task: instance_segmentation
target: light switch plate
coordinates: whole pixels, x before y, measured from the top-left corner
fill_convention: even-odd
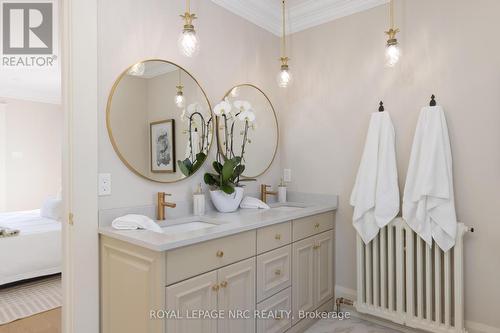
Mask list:
[[[98,177],[99,178],[98,183],[98,192],[99,196],[107,196],[111,195],[111,174],[107,173],[100,173]]]
[[[291,182],[292,180],[292,174],[291,169],[284,169],[283,176],[284,183],[285,182]]]

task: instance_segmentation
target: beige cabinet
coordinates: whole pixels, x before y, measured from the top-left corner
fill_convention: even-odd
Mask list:
[[[293,313],[294,315],[293,324],[300,320],[300,312],[312,311],[328,300],[333,297],[333,231],[328,231],[321,234],[307,238],[293,244],[293,262],[292,287]]]
[[[290,314],[291,308],[291,288],[287,288],[259,304],[257,309],[262,313],[272,313],[271,316],[260,318],[257,319],[257,333],[283,333],[291,327],[291,318]]]
[[[215,271],[177,283],[166,288],[166,309],[178,311],[180,316],[167,319],[167,333],[230,333],[234,332],[249,333],[255,333],[255,321],[252,316],[256,306],[255,299],[255,257],[247,260],[227,266]],[[211,312],[208,319],[192,319],[199,314],[199,310]],[[219,313],[225,314],[220,318],[215,318]],[[238,312],[244,309],[247,313]],[[251,319],[245,319],[248,315]]]
[[[290,286],[291,284],[291,246],[290,245],[268,252],[257,257],[257,301],[259,302]]]
[[[218,287],[217,276],[217,272],[213,271],[168,287],[166,293],[166,311],[176,310],[176,314],[168,315],[166,322],[167,332],[186,333],[198,332],[201,333],[217,333],[217,320],[195,318],[194,311],[209,311],[217,309],[217,293]]]
[[[299,311],[329,310],[333,308],[334,284],[334,212],[327,212],[236,234],[162,252],[149,250],[140,246],[101,235],[101,332],[107,333],[264,333],[301,332],[314,323],[314,319],[300,319]],[[255,309],[266,312],[292,314],[271,318],[254,318]]]

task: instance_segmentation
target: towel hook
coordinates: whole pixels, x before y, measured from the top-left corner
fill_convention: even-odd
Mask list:
[[[379,104],[380,105],[378,111],[381,112],[385,111],[385,109],[383,105],[383,103],[381,100]]]
[[[436,106],[435,96],[434,93],[431,97],[431,100],[429,104],[431,106]]]

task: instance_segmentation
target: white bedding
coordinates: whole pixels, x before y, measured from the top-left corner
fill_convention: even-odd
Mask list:
[[[0,213],[0,226],[20,230],[20,234],[14,237],[0,238],[0,285],[22,280],[61,272],[62,255],[61,242],[61,222],[46,218],[40,217],[40,210],[33,210],[31,211],[25,211],[4,213]]]

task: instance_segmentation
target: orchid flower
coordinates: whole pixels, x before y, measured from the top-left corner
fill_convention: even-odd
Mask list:
[[[241,113],[243,112],[251,109],[252,108],[251,104],[248,101],[238,100],[234,102],[234,105],[237,110],[238,109],[239,112],[237,113]]]
[[[251,122],[251,123],[255,121],[256,117],[255,113],[254,113],[253,109],[250,108],[245,110],[238,115],[238,119],[241,121],[246,121]]]
[[[225,99],[219,103],[215,106],[213,111],[216,116],[220,116],[224,115],[224,114],[228,116],[231,115],[231,111],[232,107],[230,103],[229,103],[227,99]]]

